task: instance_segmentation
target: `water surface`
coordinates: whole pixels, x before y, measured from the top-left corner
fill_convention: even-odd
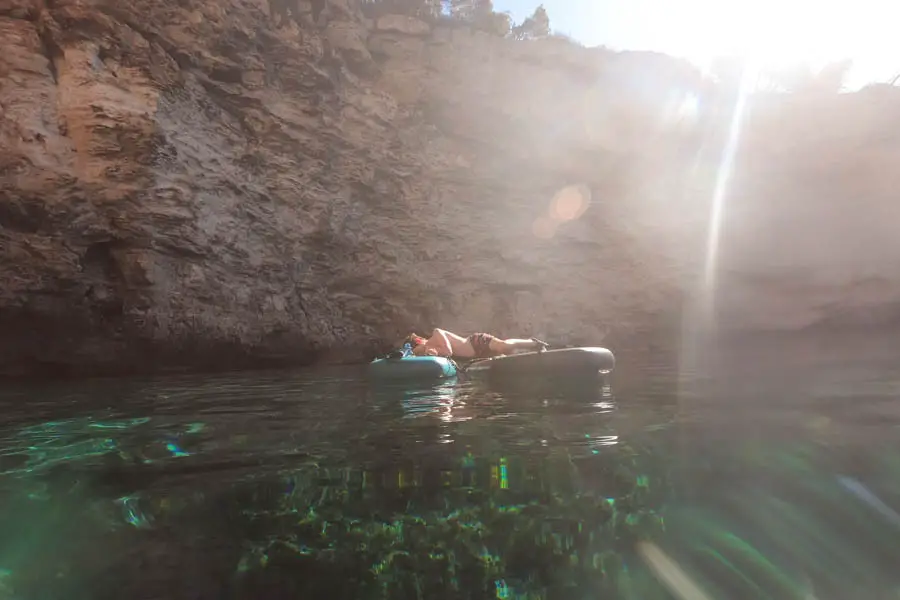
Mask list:
[[[900,377],[861,370],[804,374],[801,387],[778,377],[746,378],[711,387],[668,364],[646,364],[617,379],[501,385],[479,380],[442,384],[373,385],[358,368],[119,380],[7,387],[0,397],[0,599],[438,598],[659,599],[668,598],[896,598],[900,589],[900,457],[896,400]]]

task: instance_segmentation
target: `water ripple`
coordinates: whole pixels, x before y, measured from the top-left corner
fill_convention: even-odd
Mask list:
[[[504,387],[478,381],[376,386],[351,369],[196,377],[130,379],[12,388],[0,393],[0,405],[7,415],[0,432],[0,598],[275,598],[286,597],[395,598],[671,598],[671,593],[733,598],[884,597],[900,585],[891,530],[900,515],[900,466],[894,406],[895,379],[866,376],[860,386],[816,384],[801,391],[776,382],[733,383],[726,397],[688,388],[683,372],[646,366],[637,382],[588,384]]]

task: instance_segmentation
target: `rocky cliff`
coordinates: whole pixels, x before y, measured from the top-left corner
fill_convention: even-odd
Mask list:
[[[518,42],[393,14],[367,21],[350,0],[282,5],[261,0],[149,0],[132,4],[104,0],[6,0],[0,10],[0,374],[137,372],[176,367],[223,367],[361,359],[413,329],[488,330],[507,335],[539,335],[562,343],[609,343],[679,324],[682,298],[696,299],[703,263],[710,201],[728,128],[710,122],[698,75],[667,58],[582,48],[556,40]],[[845,114],[874,115],[866,99],[827,99],[813,116],[801,105],[746,118],[747,141],[739,152],[722,230],[718,309],[731,327],[798,328],[882,306],[887,316],[900,298],[900,281],[889,268],[900,246],[891,233],[890,180],[877,170],[893,157],[894,139],[875,137],[885,113],[847,124]]]

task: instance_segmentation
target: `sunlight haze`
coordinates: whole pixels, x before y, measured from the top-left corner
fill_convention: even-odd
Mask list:
[[[741,54],[764,65],[787,66],[804,60],[816,68],[827,62],[850,58],[854,63],[846,86],[857,88],[873,81],[886,82],[900,72],[900,42],[893,31],[900,8],[890,3],[873,0],[840,1],[830,4],[808,0],[764,0],[744,1],[686,0],[676,3],[659,0],[544,0],[543,4],[549,14],[553,30],[570,36],[588,46],[604,45],[616,50],[651,50],[686,58],[704,69],[714,56]],[[516,21],[520,21],[532,13],[540,0],[494,0],[495,11],[510,11]]]

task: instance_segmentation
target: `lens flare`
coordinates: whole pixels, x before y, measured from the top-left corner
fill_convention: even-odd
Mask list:
[[[589,188],[584,185],[571,185],[565,187],[558,191],[552,200],[549,211],[550,218],[558,222],[563,222],[575,220],[581,217],[587,209],[591,200],[591,193]]]

